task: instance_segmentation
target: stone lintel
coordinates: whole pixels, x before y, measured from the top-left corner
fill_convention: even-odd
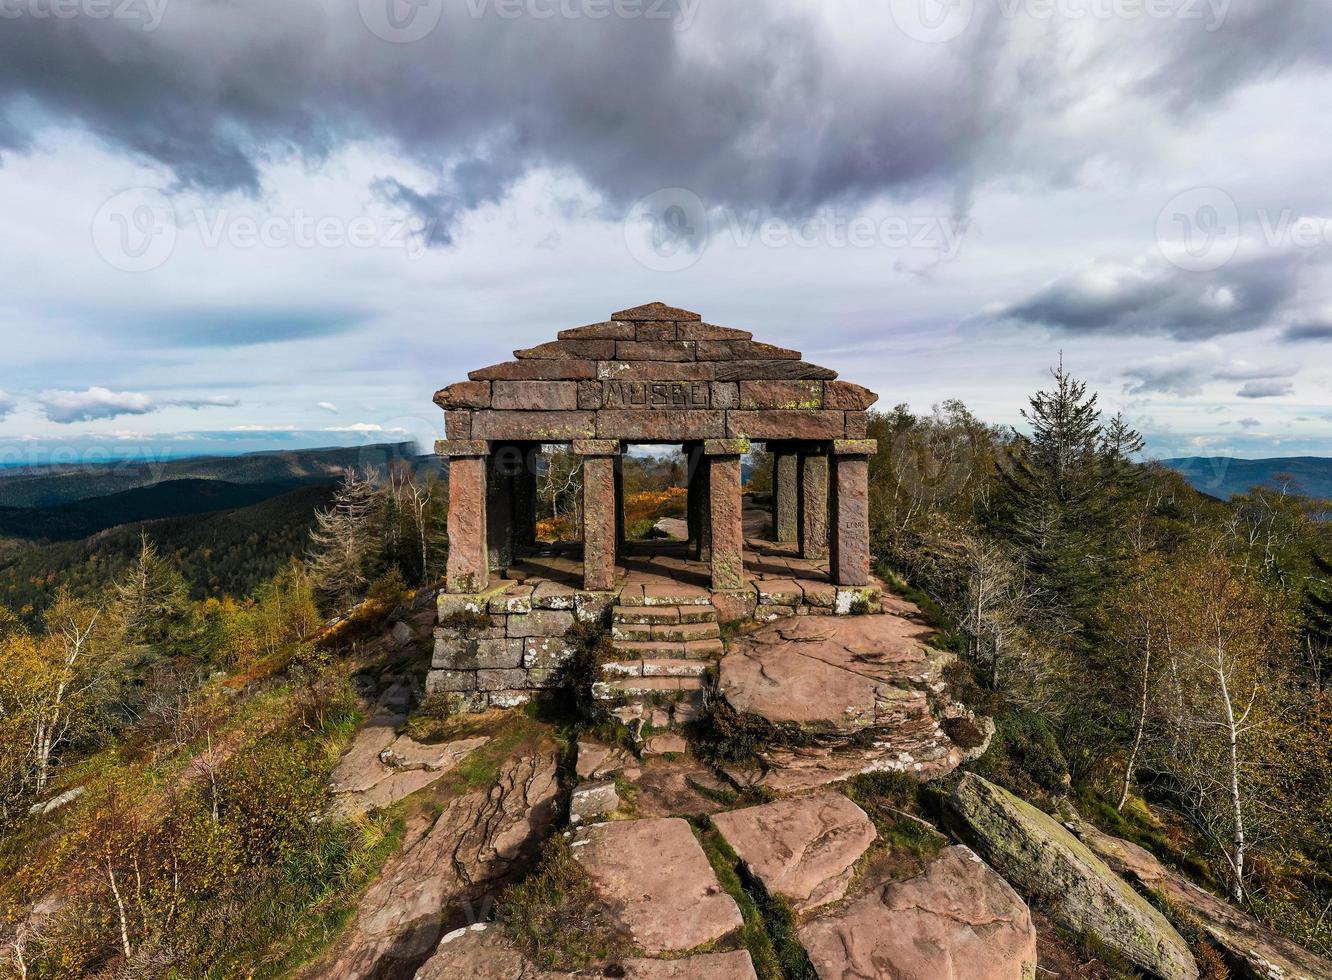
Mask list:
[[[572,452],[579,456],[618,456],[621,451],[621,443],[617,440],[573,440],[572,445]]]
[[[484,440],[445,439],[435,441],[435,454],[449,458],[483,457],[490,455],[490,448],[488,442]]]
[[[611,317],[611,321],[627,321],[631,322],[654,321],[687,321],[696,322],[701,321],[701,316],[697,313],[679,308],[672,307],[660,302],[653,302],[614,313]]]
[[[711,456],[743,455],[749,451],[750,444],[748,439],[742,438],[735,438],[731,439],[708,439],[703,441],[703,454]]]
[[[832,455],[847,456],[872,456],[876,454],[878,449],[878,442],[874,439],[835,439],[832,444]]]

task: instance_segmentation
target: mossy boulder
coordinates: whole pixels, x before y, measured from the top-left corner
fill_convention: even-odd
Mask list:
[[[1088,934],[1136,966],[1165,980],[1196,980],[1200,971],[1185,941],[1162,914],[1086,846],[1049,815],[981,777],[968,773],[962,777],[948,799],[947,816],[957,832],[1030,901],[1045,907],[1054,920],[1075,933]]]

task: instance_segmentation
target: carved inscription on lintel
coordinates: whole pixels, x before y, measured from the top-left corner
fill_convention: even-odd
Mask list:
[[[711,390],[708,382],[671,381],[608,381],[603,383],[603,408],[637,410],[650,409],[706,409],[711,407]]]

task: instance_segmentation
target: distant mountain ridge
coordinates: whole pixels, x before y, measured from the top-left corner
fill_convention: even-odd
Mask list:
[[[1224,500],[1238,494],[1247,493],[1255,486],[1280,487],[1284,481],[1278,479],[1279,475],[1292,478],[1291,491],[1311,497],[1332,499],[1332,458],[1311,456],[1244,459],[1229,457],[1186,457],[1161,460],[1161,464],[1177,471],[1197,490]]]
[[[383,468],[390,460],[403,459],[418,462],[414,443],[388,443],[363,446],[272,451],[231,456],[202,456],[156,462],[119,462],[28,467],[0,470],[0,507],[50,507],[128,491],[172,481],[195,480],[220,480],[235,484],[286,483],[291,486],[320,484],[336,479],[349,468]]]
[[[125,491],[44,507],[0,507],[0,535],[36,541],[61,541],[82,538],[121,524],[200,514],[246,507],[308,485],[333,485],[336,478],[331,475],[313,484],[307,479],[290,479],[273,482],[240,484],[222,480],[198,479],[171,480]]]

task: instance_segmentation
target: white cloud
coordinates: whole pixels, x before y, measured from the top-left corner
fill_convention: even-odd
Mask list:
[[[13,412],[17,406],[17,402],[3,390],[0,388],[0,419]]]
[[[54,422],[63,424],[112,418],[124,415],[143,415],[154,411],[156,407],[149,396],[136,392],[115,392],[102,386],[92,386],[84,391],[48,390],[41,393],[37,400],[47,418]]]
[[[322,401],[317,403],[316,407],[335,414],[339,411],[337,405],[328,401]]]
[[[195,398],[168,399],[159,401],[141,392],[117,392],[101,386],[92,386],[83,391],[48,390],[41,393],[37,400],[47,418],[59,424],[108,419],[126,415],[144,415],[169,407],[196,409],[239,406],[240,402],[235,397],[218,395]],[[0,398],[0,419],[5,415],[3,398]]]
[[[366,423],[362,422],[347,426],[327,427],[321,431],[343,433],[378,433],[400,435],[407,434],[409,430],[398,427],[385,427],[377,423]]]

